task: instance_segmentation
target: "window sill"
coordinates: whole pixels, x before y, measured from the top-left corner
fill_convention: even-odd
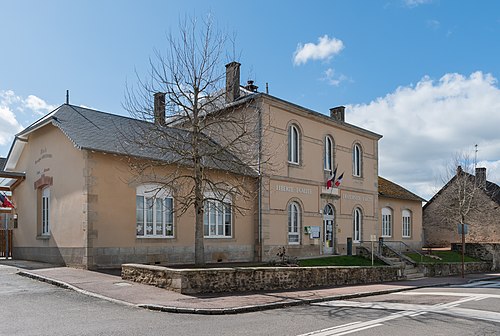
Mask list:
[[[290,166],[299,167],[300,165],[300,163],[294,162],[292,162],[288,161],[288,165]]]
[[[204,239],[224,239],[226,240],[233,239],[232,235],[231,237],[227,236],[204,236]]]
[[[176,237],[172,236],[136,236],[136,239],[173,239]]]
[[[51,236],[49,235],[37,235],[36,238],[38,240],[49,240]]]

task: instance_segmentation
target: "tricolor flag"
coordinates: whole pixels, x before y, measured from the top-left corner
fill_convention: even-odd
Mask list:
[[[328,179],[326,183],[326,188],[329,189],[333,187],[333,183],[334,183],[337,171],[337,167],[336,167],[332,174]]]
[[[9,200],[5,194],[0,193],[0,207],[11,208],[13,208],[14,207],[12,203]]]
[[[340,185],[343,178],[344,173],[342,173],[338,178],[336,182],[335,183],[335,187],[337,187],[337,189]]]

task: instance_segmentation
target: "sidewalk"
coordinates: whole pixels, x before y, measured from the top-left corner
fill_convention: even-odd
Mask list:
[[[285,307],[331,300],[339,300],[365,296],[385,294],[427,287],[458,285],[481,280],[495,278],[500,278],[500,273],[478,274],[467,274],[465,280],[458,276],[454,277],[424,278],[415,280],[351,286],[290,291],[282,291],[247,293],[232,293],[204,295],[185,295],[159,288],[123,280],[118,276],[85,270],[63,267],[55,267],[47,264],[14,260],[1,260],[0,264],[17,267],[20,275],[43,281],[65,288],[71,289],[87,295],[126,305],[168,312],[202,314],[232,314]]]

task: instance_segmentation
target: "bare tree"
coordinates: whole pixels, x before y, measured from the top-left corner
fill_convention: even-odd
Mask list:
[[[194,207],[195,219],[195,264],[204,265],[204,205],[211,200],[223,205],[228,196],[249,199],[255,195],[260,162],[259,158],[260,120],[260,110],[253,103],[252,90],[241,90],[239,82],[239,63],[234,62],[227,64],[226,48],[233,45],[232,40],[215,26],[210,17],[200,23],[195,19],[187,19],[180,23],[178,38],[171,33],[167,37],[165,54],[156,50],[154,58],[150,60],[150,72],[146,79],[139,79],[136,86],[127,88],[124,106],[132,116],[147,123],[123,131],[129,144],[140,147],[148,158],[154,156],[158,160],[145,160],[135,157],[129,161],[134,176],[142,181],[154,182],[161,189],[173,190],[178,212],[183,213]],[[232,209],[241,212],[247,209],[233,202]]]

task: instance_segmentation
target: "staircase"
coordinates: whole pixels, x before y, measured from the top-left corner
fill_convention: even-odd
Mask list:
[[[384,249],[389,250],[391,257],[381,257],[382,260],[392,266],[399,266],[402,270],[403,278],[407,280],[415,280],[425,278],[424,273],[418,271],[418,269],[415,265],[412,260],[389,247],[385,244]]]

